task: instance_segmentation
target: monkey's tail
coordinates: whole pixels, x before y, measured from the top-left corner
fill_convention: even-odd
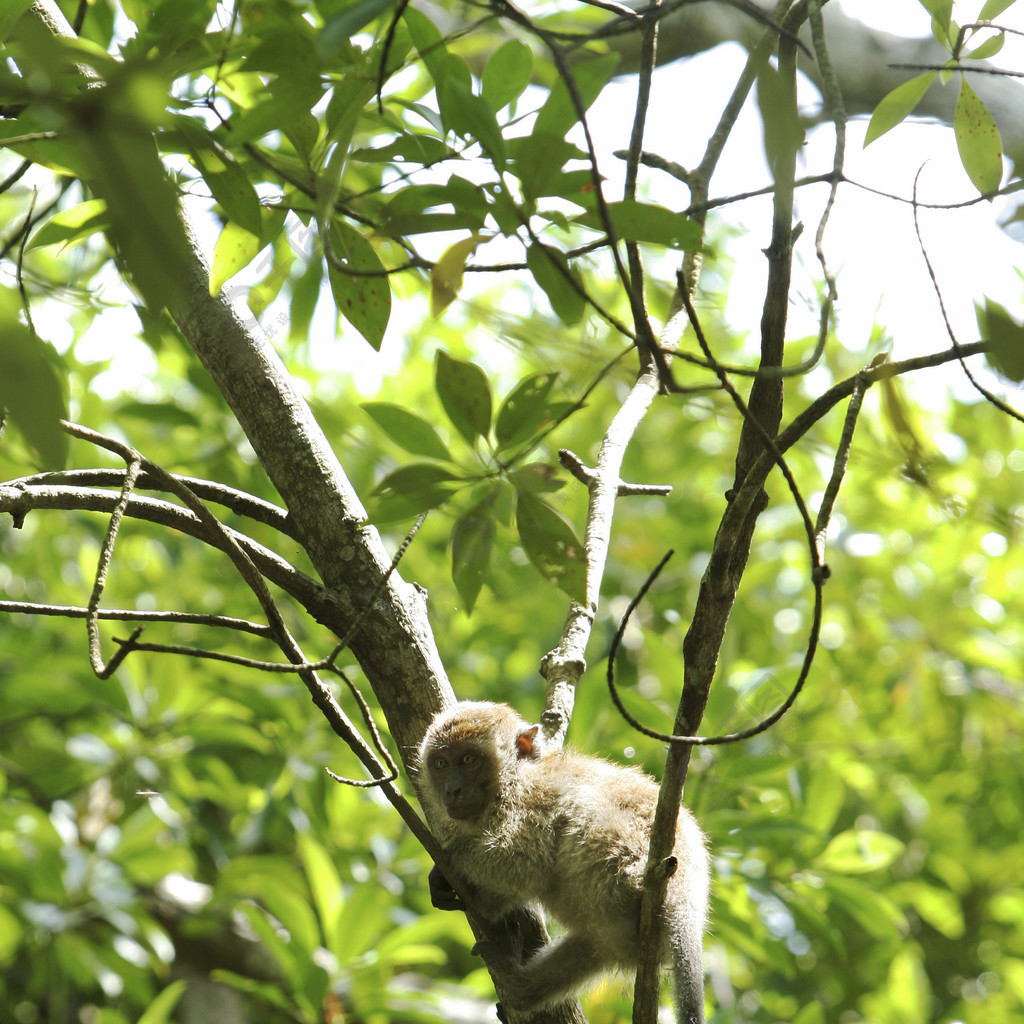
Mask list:
[[[703,938],[702,921],[700,915],[692,912],[679,914],[669,929],[675,994],[677,1024],[705,1024],[704,1005]]]

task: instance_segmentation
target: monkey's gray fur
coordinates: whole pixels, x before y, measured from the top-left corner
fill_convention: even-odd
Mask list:
[[[482,952],[499,975],[508,1003],[521,1010],[550,1006],[578,992],[602,972],[635,969],[638,955],[639,911],[650,835],[659,786],[639,770],[573,751],[540,752],[537,745],[537,730],[506,705],[465,701],[437,715],[421,744],[418,786],[430,826],[441,843],[451,872],[468,892],[474,908],[494,922],[517,907],[540,906],[564,927],[564,933],[522,962],[484,942]],[[663,913],[664,961],[671,963],[675,979],[677,1019],[682,1024],[704,1024],[702,942],[707,916],[709,861],[704,836],[689,810],[680,807],[673,853],[679,863],[669,882]],[[458,906],[453,893],[443,894],[444,879],[435,877],[433,893],[438,906]]]

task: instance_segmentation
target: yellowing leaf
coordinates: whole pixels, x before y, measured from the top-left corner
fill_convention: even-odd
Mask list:
[[[954,117],[954,129],[962,164],[971,181],[982,195],[998,189],[1002,176],[1002,144],[996,124],[986,106],[962,75],[959,94]]]
[[[455,243],[446,250],[435,264],[431,274],[431,315],[436,318],[447,308],[461,290],[466,262],[486,236],[479,232],[475,232],[467,238]]]
[[[210,277],[209,287],[211,296],[217,296],[226,282],[250,263],[258,254],[263,246],[259,237],[246,230],[233,221],[229,221],[224,227],[215,245]]]

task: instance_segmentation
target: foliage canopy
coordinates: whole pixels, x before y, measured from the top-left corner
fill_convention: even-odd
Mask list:
[[[1021,778],[1021,432],[1022,326],[994,296],[976,299],[982,340],[933,338],[914,356],[880,324],[867,342],[845,335],[824,235],[832,202],[845,203],[843,83],[832,67],[819,3],[782,4],[760,21],[729,5],[703,5],[752,33],[730,107],[692,169],[643,148],[662,8],[552,5],[527,14],[502,0],[463,7],[366,0],[52,4],[0,3],[0,224],[1,507],[14,525],[0,533],[0,1018],[18,1021],[445,1021],[482,1018],[494,995],[464,918],[428,908],[423,838],[407,805],[408,779],[368,789],[338,785],[324,773],[383,775],[368,752],[336,742],[362,711],[348,680],[374,696],[368,713],[405,766],[430,714],[451,695],[507,701],[538,718],[543,698],[559,741],[572,712],[572,741],[682,783],[716,855],[708,996],[713,1021],[1013,1022],[1024,1010],[1024,795]],[[866,141],[900,130],[934,83],[959,79],[948,117],[969,183],[990,199],[1021,186],[973,72],[1001,51],[1014,2],[991,0],[978,10],[922,0],[943,58],[876,99]],[[745,186],[771,206],[762,324],[753,338],[727,314],[732,204],[710,191],[726,139],[755,87],[764,145]],[[610,648],[623,709],[656,732],[746,741],[670,747],[629,727],[610,700],[599,669]],[[805,131],[834,133],[834,165],[797,179]],[[592,114],[624,74],[635,77],[640,98],[612,125]],[[626,1019],[632,1002],[612,983],[584,1001],[593,1022]],[[798,32],[822,96],[815,118],[797,100]],[[787,329],[804,256],[817,329]],[[979,387],[966,395],[947,386],[958,361]]]

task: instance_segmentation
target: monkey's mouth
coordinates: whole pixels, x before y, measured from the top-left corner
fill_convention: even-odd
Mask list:
[[[456,820],[464,820],[477,817],[482,809],[481,802],[469,802],[471,803],[451,804],[447,806],[447,811],[450,817]]]

